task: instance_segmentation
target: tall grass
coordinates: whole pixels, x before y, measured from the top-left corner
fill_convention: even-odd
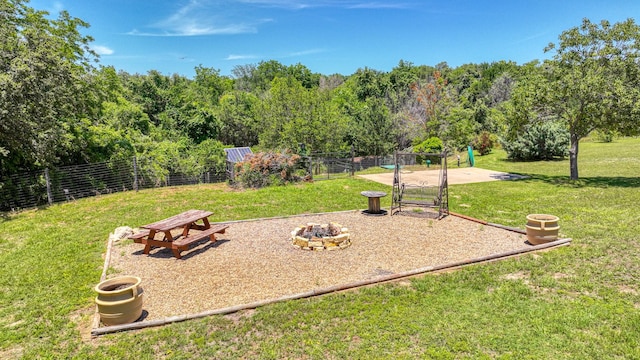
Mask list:
[[[84,339],[93,312],[93,288],[100,276],[107,235],[118,225],[137,226],[192,208],[211,209],[217,221],[366,208],[366,199],[358,194],[363,190],[391,191],[389,187],[355,178],[248,191],[233,191],[222,185],[207,185],[150,190],[97,197],[1,217],[0,227],[0,358],[391,358],[625,358],[640,358],[640,219],[640,139],[625,139],[609,144],[582,142],[579,165],[581,180],[570,181],[568,161],[518,163],[507,161],[503,151],[477,158],[475,166],[529,175],[525,180],[450,186],[450,210],[507,225],[523,227],[525,215],[536,211],[560,216],[563,235],[573,238],[572,246],[509,260],[469,267],[455,272],[316,298],[281,303],[225,317],[214,317],[146,330],[105,336],[91,341]],[[382,206],[389,206],[389,197],[385,197]]]

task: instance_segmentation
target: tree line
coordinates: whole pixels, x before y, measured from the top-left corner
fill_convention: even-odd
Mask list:
[[[452,152],[474,143],[485,150],[498,139],[508,148],[527,134],[542,137],[557,136],[560,156],[568,152],[572,161],[571,176],[577,178],[578,141],[592,132],[634,134],[639,129],[640,69],[638,61],[640,30],[632,19],[612,25],[605,21],[595,24],[586,19],[581,26],[562,32],[557,43],[544,50],[555,51],[552,59],[518,65],[511,60],[451,67],[444,63],[430,66],[401,61],[388,73],[365,67],[350,75],[314,73],[302,64],[286,65],[274,60],[234,67],[230,77],[211,67],[197,66],[192,79],[178,74],[166,75],[152,69],[145,74],[132,74],[101,64],[90,46],[92,39],[79,31],[89,24],[62,11],[56,20],[49,20],[46,12],[34,10],[20,0],[0,0],[0,175],[64,165],[108,161],[135,156],[159,176],[170,170],[196,174],[224,165],[224,147],[248,146],[264,150],[298,149],[302,143],[308,151],[346,153],[353,147],[358,155],[386,155],[397,149],[417,148],[436,139]],[[517,146],[509,154],[525,154]]]

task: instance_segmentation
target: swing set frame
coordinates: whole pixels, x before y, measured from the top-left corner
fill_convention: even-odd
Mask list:
[[[396,151],[394,155],[394,175],[390,216],[404,211],[403,206],[406,208],[416,208],[437,209],[437,218],[441,219],[449,214],[448,201],[447,156],[446,151],[439,153],[418,153],[400,152]],[[422,158],[425,163],[424,166],[428,168],[431,166],[439,165],[439,169],[438,184],[433,185],[429,184],[425,181],[417,184],[413,183],[404,183],[402,180],[402,168],[411,165],[413,166],[424,165],[419,163]]]

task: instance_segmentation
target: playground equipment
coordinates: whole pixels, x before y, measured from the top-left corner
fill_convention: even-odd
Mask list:
[[[473,153],[473,149],[472,146],[469,145],[467,149],[468,151],[468,159],[469,165],[470,167],[474,167],[475,161]]]
[[[445,151],[441,153],[409,153],[395,152],[395,165],[392,198],[391,215],[402,211],[402,207],[413,207],[437,209],[439,219],[449,214],[448,203],[447,157]],[[424,165],[424,170],[434,167],[439,166],[439,170],[428,170],[431,171],[439,171],[438,183],[432,185],[424,181],[417,183],[404,183],[402,177],[401,164],[408,167],[417,168]]]

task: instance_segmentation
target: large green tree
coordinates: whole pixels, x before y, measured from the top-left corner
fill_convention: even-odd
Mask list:
[[[239,65],[234,67],[232,71],[235,78],[235,85],[236,89],[255,93],[258,95],[270,89],[272,81],[277,77],[284,78],[292,78],[298,81],[306,88],[313,88],[319,86],[320,74],[314,74],[305,66],[299,63],[294,65],[287,66],[275,60],[262,61],[258,64]]]
[[[354,146],[357,155],[387,155],[398,147],[397,134],[398,130],[388,107],[383,97],[371,95],[360,100],[359,96],[363,94],[360,79],[355,82],[353,78],[334,91],[332,101],[348,121],[345,138],[346,144]]]
[[[54,163],[62,152],[73,151],[73,140],[69,136],[78,123],[96,108],[86,74],[92,71],[92,61],[97,57],[89,48],[91,38],[80,33],[79,29],[89,25],[63,11],[56,20],[50,20],[47,12],[34,10],[26,5],[28,1],[18,0],[0,0],[0,166],[4,171],[30,168]]]
[[[265,99],[261,102],[257,116],[263,128],[259,137],[261,145],[266,148],[281,148],[296,149],[300,143],[305,144],[310,151],[319,152],[330,152],[339,150],[343,145],[343,141],[346,129],[346,121],[337,108],[324,93],[316,89],[305,89],[301,82],[291,77],[285,78],[276,77],[273,81]]]
[[[595,130],[615,130],[628,134],[637,132],[640,127],[640,27],[631,19],[613,25],[604,20],[597,24],[585,19],[580,26],[572,28],[562,33],[557,44],[550,44],[544,51],[555,51],[553,58],[544,62],[539,72],[534,72],[521,80],[520,89],[524,88],[529,100],[517,97],[519,104],[532,104],[534,112],[521,110],[520,114],[536,115],[516,117],[519,127],[533,120],[542,121],[559,120],[565,123],[570,133],[570,179],[578,179],[578,161],[579,141]]]
[[[219,135],[219,139],[222,143],[238,147],[245,146],[255,146],[258,142],[258,135],[261,127],[257,120],[256,111],[259,101],[257,97],[251,93],[235,90],[225,93],[220,99],[220,104],[217,109],[218,113],[217,115],[221,123],[221,129]]]
[[[364,152],[368,155],[382,156],[392,153],[397,147],[394,125],[388,109],[383,99],[375,97],[369,97],[359,105],[358,110],[354,115],[355,122],[351,127],[355,134],[353,137],[353,143],[360,152]]]
[[[139,105],[147,115],[154,125],[160,125],[162,121],[161,114],[167,110],[167,106],[171,99],[169,89],[172,83],[172,79],[162,74],[156,70],[150,70],[146,75],[136,74],[132,75],[122,72],[120,75],[124,85],[129,90],[127,93],[131,98],[129,100]],[[181,100],[178,93],[174,92],[174,100]]]

